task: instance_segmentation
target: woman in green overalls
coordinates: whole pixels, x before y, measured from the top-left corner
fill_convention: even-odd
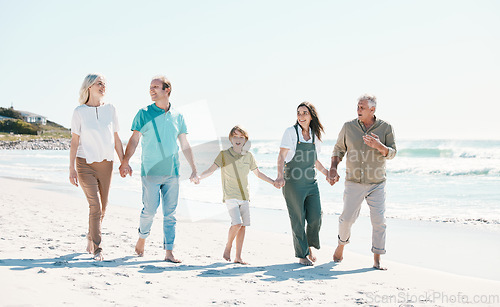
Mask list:
[[[295,256],[299,259],[299,263],[305,265],[312,265],[316,259],[312,252],[310,246],[320,249],[319,234],[322,212],[315,168],[326,176],[328,171],[317,158],[320,148],[321,136],[324,131],[323,127],[319,120],[315,107],[310,102],[302,102],[297,109],[297,121],[295,125],[287,129],[283,136],[278,159],[278,176],[275,182],[275,187],[283,187],[282,191],[286,202],[292,227]]]

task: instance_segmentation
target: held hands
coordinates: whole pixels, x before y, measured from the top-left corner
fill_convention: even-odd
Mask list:
[[[285,181],[284,178],[280,177],[279,176],[276,180],[275,179],[273,184],[274,186],[275,187],[279,189],[281,188],[285,185]]]
[[[337,169],[332,167],[328,172],[328,174],[326,177],[326,179],[331,186],[332,186],[337,182],[339,181],[340,177],[337,172]]]
[[[196,171],[193,171],[190,177],[190,182],[192,182],[196,184],[199,184],[200,182],[200,177],[198,176]]]
[[[70,169],[69,179],[70,183],[76,186],[77,188],[78,186],[78,179],[76,170],[73,168],[74,169]]]
[[[126,164],[122,163],[119,168],[119,170],[121,177],[125,178],[128,173],[129,176],[133,176],[132,175],[133,170],[132,169],[128,163]]]
[[[270,182],[274,187],[279,189],[279,188],[276,183],[276,180],[271,180],[271,182]]]

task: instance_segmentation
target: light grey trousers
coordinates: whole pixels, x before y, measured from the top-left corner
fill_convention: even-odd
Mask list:
[[[339,230],[338,241],[340,245],[348,244],[351,236],[351,228],[359,215],[362,203],[365,198],[369,208],[372,227],[372,252],[376,254],[385,254],[386,229],[385,208],[385,181],[378,184],[363,184],[347,181],[346,180],[343,200],[344,204],[343,212],[339,218]]]

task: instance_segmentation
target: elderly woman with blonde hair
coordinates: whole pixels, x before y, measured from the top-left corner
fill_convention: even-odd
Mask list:
[[[76,186],[80,184],[89,204],[89,226],[87,252],[92,253],[95,260],[102,261],[103,257],[101,242],[101,225],[107,205],[113,167],[114,153],[115,150],[120,161],[124,158],[123,146],[118,134],[119,127],[115,107],[102,101],[106,90],[106,80],[102,74],[89,74],[85,78],[81,87],[79,100],[80,104],[73,112],[71,127],[72,136],[70,152],[69,181]]]

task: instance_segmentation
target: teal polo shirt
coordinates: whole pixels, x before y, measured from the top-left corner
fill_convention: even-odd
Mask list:
[[[139,110],[134,119],[132,125],[131,130],[139,131],[142,135],[141,176],[179,176],[179,163],[177,139],[180,134],[187,133],[187,128],[182,114],[173,109],[171,104],[168,112],[158,107],[154,103],[140,110]]]

